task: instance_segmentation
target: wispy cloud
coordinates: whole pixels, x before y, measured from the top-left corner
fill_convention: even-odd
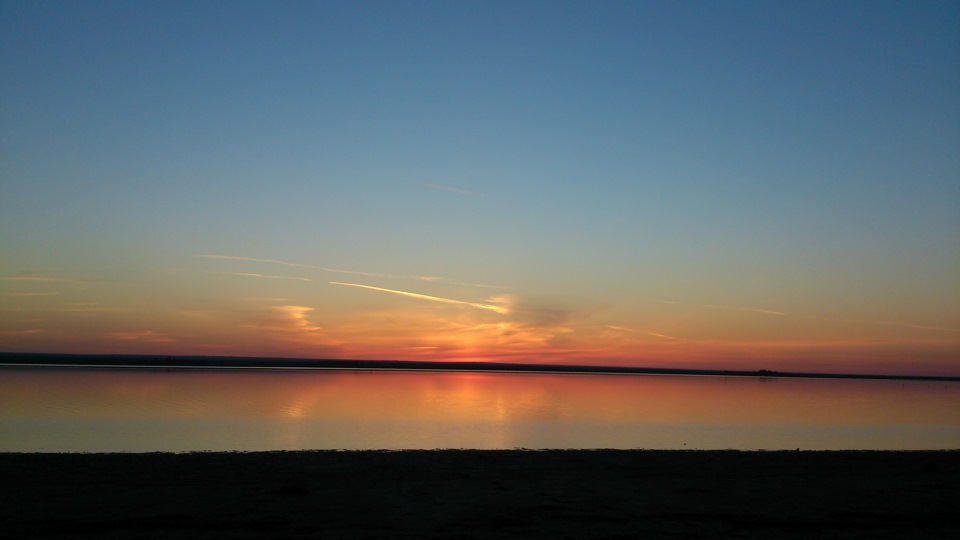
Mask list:
[[[870,322],[878,325],[897,326],[914,329],[938,331],[955,332],[960,332],[960,329],[930,326],[911,323],[894,321],[889,321],[878,320]]]
[[[308,315],[314,308],[296,305],[286,305],[267,308],[266,312],[255,321],[244,326],[260,330],[298,334],[305,332],[312,333],[319,332],[322,328],[314,324],[308,319]]]
[[[209,259],[222,260],[253,262],[319,270],[334,273],[339,273],[372,277],[380,277],[397,278],[402,276],[396,276],[384,273],[350,270],[298,263],[276,259],[269,259],[239,256],[215,254],[201,254],[196,257]],[[246,275],[254,275],[252,274],[243,274]]]
[[[521,321],[507,320],[493,323],[465,324],[454,322],[448,323],[444,330],[449,333],[448,346],[454,348],[461,347],[463,340],[461,336],[465,334],[471,337],[468,341],[483,343],[490,347],[496,347],[501,354],[509,349],[522,349],[532,347],[546,347],[552,350],[556,347],[558,338],[575,330],[567,326],[546,326],[534,325]]]
[[[201,254],[196,257],[203,258],[225,260],[230,260],[254,262],[283,265],[286,266],[318,269],[322,269],[321,267],[297,263],[274,259],[264,259],[248,257],[214,254]]]
[[[397,276],[385,273],[362,271],[339,269],[324,267],[317,267],[318,269],[333,273],[339,273],[351,275],[358,275],[368,277],[402,278],[406,276]]]
[[[671,305],[684,305],[702,308],[720,309],[752,312],[770,315],[787,315],[787,313],[782,311],[769,309],[749,307],[712,304],[689,304],[672,300],[665,300],[661,299],[656,301],[657,303]]]
[[[654,337],[671,340],[680,340],[681,338],[660,333],[654,332],[646,332],[646,334]]]
[[[897,321],[858,319],[843,319],[820,317],[806,317],[809,319],[834,323],[846,324],[863,325],[896,326],[896,327],[927,331],[960,333],[960,328],[953,328],[924,325],[914,323]]]
[[[132,341],[146,343],[166,343],[175,341],[173,338],[150,330],[144,331],[112,332],[107,335],[114,339],[124,341]]]
[[[786,313],[781,311],[757,308],[749,307],[732,306],[709,304],[702,304],[701,307],[730,310],[744,311],[779,316],[786,315]]]
[[[554,352],[564,347],[566,342],[576,331],[579,326],[576,315],[576,310],[550,299],[531,297],[519,297],[507,294],[489,298],[485,302],[503,307],[503,313],[509,316],[495,322],[479,321],[472,325],[465,327],[481,342],[485,341],[491,346],[497,347],[503,353],[508,347],[516,350],[542,347]]]
[[[421,182],[420,185],[427,188],[444,191],[456,193],[463,195],[470,196],[476,196],[476,193],[463,189],[432,183],[425,182]]]
[[[56,282],[79,283],[95,283],[97,280],[82,279],[62,277],[48,276],[22,275],[20,276],[0,277],[0,281],[20,281],[43,282]]]
[[[516,298],[512,295],[505,295],[495,298],[510,307],[518,324],[530,328],[550,328],[564,330],[574,317],[574,310],[560,305],[554,301],[537,298],[526,297]]]
[[[240,256],[213,254],[201,254],[196,257],[210,259],[253,262],[280,265],[292,267],[313,269],[331,273],[402,280],[414,280],[428,282],[442,282],[456,285],[480,288],[488,288],[505,289],[502,286],[455,281],[441,276],[419,275],[400,275],[382,272],[364,271],[305,264],[275,259],[268,259]],[[231,273],[237,275],[244,275],[254,277],[263,277],[284,278],[283,276],[274,276],[252,273]],[[311,281],[305,278],[285,278],[288,279],[301,279]],[[231,274],[227,272],[220,272],[226,274]]]
[[[226,272],[215,272],[216,274],[229,275],[270,279],[292,280],[312,282],[313,280],[308,278],[285,276],[261,274],[257,273]]]
[[[78,307],[76,308],[62,308],[50,310],[54,312],[71,313],[117,313],[130,311],[128,309],[107,307],[90,307],[88,308]]]
[[[43,311],[48,311],[70,313],[97,313],[124,312],[130,310],[123,308],[105,306],[101,303],[89,302],[73,302],[71,303],[65,303],[58,307]]]
[[[342,269],[326,267],[315,267],[321,270],[332,273],[336,273],[369,277],[378,277],[391,279],[408,280],[414,280],[428,282],[443,282],[457,285],[461,285],[477,287],[482,287],[501,288],[496,286],[457,282],[440,276],[418,276],[401,275],[379,272],[363,271]]]
[[[846,319],[814,316],[801,314],[793,314],[778,310],[749,307],[709,304],[690,304],[696,307],[705,308],[743,311],[775,316],[788,316],[798,319],[812,321],[819,321],[842,324],[885,326],[891,326],[924,331],[960,333],[960,328],[953,328],[920,324],[903,321],[899,321],[864,319]],[[679,302],[660,300],[659,303],[679,304]]]
[[[765,314],[772,315],[783,316],[788,314],[785,312],[765,309],[755,308],[737,308],[743,311],[747,311]]]
[[[483,284],[479,283],[463,282],[455,281],[444,278],[433,278],[430,280],[437,281],[441,281],[455,285],[478,288],[500,289],[503,290],[508,289],[508,287],[499,285]],[[420,278],[426,281],[431,281],[426,279]]]
[[[617,331],[622,332],[634,333],[636,331],[630,328],[614,325],[607,325],[606,328]]]
[[[0,330],[0,335],[28,335],[40,333],[43,331],[40,329],[24,329],[20,330]]]
[[[657,338],[661,340],[678,341],[687,341],[685,339],[655,331],[647,330],[639,330],[627,327],[616,325],[605,325],[601,337],[605,339],[621,341],[626,340],[633,342],[640,340],[644,340],[644,336],[649,336]],[[644,341],[649,343],[649,340]]]
[[[509,308],[499,305],[485,304],[446,298],[405,291],[384,288],[367,285],[353,283],[335,282],[331,281],[330,284],[361,288],[375,291],[384,292],[407,297],[412,298],[436,302],[458,305],[463,305],[491,311],[502,314],[506,314],[510,312]]]

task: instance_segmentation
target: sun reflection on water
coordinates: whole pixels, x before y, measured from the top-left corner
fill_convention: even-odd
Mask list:
[[[6,434],[0,450],[31,450],[16,439],[41,441],[44,449],[84,450],[293,449],[305,448],[564,447],[590,448],[615,447],[681,448],[688,443],[706,448],[784,448],[804,445],[823,448],[960,448],[960,384],[942,382],[540,374],[471,373],[467,372],[52,370],[2,369],[0,373],[0,425]],[[114,447],[79,432],[101,430]]]

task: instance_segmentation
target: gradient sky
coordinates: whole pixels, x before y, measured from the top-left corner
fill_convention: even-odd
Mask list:
[[[531,361],[655,366],[960,375],[960,2],[38,2],[7,1],[0,11],[0,351]]]

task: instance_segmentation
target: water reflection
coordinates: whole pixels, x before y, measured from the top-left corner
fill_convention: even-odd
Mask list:
[[[321,371],[173,371],[50,369],[0,369],[0,451],[113,451],[254,450],[320,448],[639,448],[959,448],[960,438],[960,384],[936,382],[534,374]]]

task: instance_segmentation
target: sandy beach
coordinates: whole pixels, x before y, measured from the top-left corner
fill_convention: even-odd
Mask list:
[[[425,538],[879,538],[956,538],[960,530],[960,452],[748,452],[724,451],[455,451],[202,453],[182,454],[0,454],[0,536],[7,538]]]

